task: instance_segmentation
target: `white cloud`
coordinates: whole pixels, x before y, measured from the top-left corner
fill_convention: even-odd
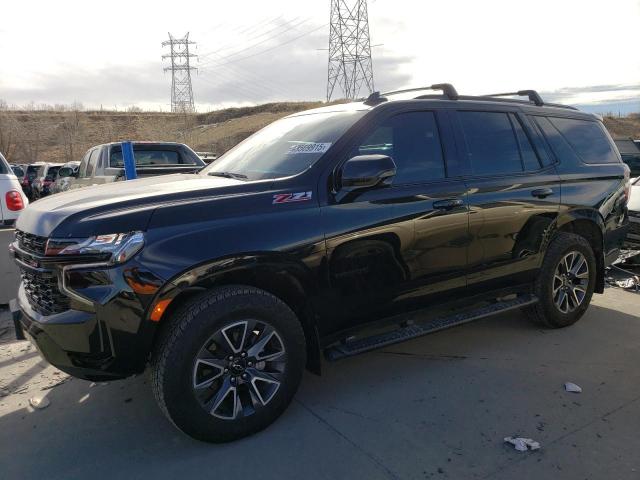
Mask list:
[[[194,95],[201,109],[223,104],[292,99],[322,99],[325,92],[327,53],[327,31],[321,27],[329,21],[329,2],[284,0],[231,2],[182,0],[89,2],[76,0],[23,0],[3,4],[0,49],[4,67],[0,80],[0,97],[12,103],[40,102],[55,103],[78,101],[91,106],[135,103],[149,107],[168,109],[170,76],[162,73],[161,44],[170,30],[176,37],[190,31],[200,57],[201,72],[194,78]],[[446,2],[399,0],[370,0],[371,43],[384,45],[374,48],[374,70],[376,85],[382,90],[447,81],[453,83],[460,92],[473,94],[525,88],[554,91],[568,87],[636,84],[640,78],[640,58],[635,52],[640,6],[636,0],[545,0],[527,1],[505,0],[450,0]],[[577,98],[582,102],[600,102],[625,97],[621,92],[584,92]],[[301,38],[263,54],[255,54],[297,37]]]

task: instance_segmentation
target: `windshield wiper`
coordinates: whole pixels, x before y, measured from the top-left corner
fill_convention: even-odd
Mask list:
[[[242,174],[230,172],[217,172],[213,171],[215,172],[209,172],[208,175],[211,176],[223,177],[226,178],[239,179],[243,180],[248,178],[247,176]]]

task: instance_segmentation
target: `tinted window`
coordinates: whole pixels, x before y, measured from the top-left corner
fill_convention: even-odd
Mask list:
[[[617,156],[612,146],[605,133],[604,128],[599,122],[564,118],[546,117],[557,130],[580,158],[586,163],[615,163],[619,161]]]
[[[55,179],[57,173],[60,168],[60,166],[51,166],[47,171],[47,177],[53,179]]]
[[[86,177],[91,177],[95,174],[95,169],[99,155],[101,150],[99,148],[95,148],[91,153],[86,169]]]
[[[440,139],[434,112],[411,112],[394,116],[387,120],[370,134],[360,145],[354,155],[379,154],[391,156],[396,163],[397,173],[393,180],[393,184],[406,184],[445,178],[445,169]]]
[[[11,167],[15,175],[19,177],[23,177],[25,174],[25,173],[22,167],[18,166],[14,166],[12,167]],[[1,170],[1,166],[0,168]]]
[[[476,175],[489,175],[519,172],[523,171],[518,143],[510,120],[506,113],[492,112],[462,112],[458,112],[462,126],[472,171]]]
[[[509,114],[517,138],[522,160],[525,170],[530,171],[540,170],[541,164],[535,150],[534,149],[527,134],[524,129],[518,117],[513,114]]]
[[[78,170],[78,177],[81,178],[85,177],[86,175],[87,166],[88,162],[91,152],[91,149],[89,152],[88,150],[82,160]]]

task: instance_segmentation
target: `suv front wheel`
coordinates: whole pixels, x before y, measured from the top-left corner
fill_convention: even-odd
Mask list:
[[[539,302],[524,309],[527,316],[537,323],[553,328],[565,327],[573,324],[580,319],[588,307],[594,291],[596,276],[596,261],[592,248],[585,238],[578,235],[562,232],[557,234],[549,246],[540,271],[534,285],[534,293],[539,297]]]
[[[197,439],[212,442],[230,441],[255,433],[272,423],[288,406],[300,383],[306,360],[305,340],[302,328],[296,316],[286,304],[274,296],[262,290],[246,286],[226,286],[207,292],[184,305],[171,318],[156,349],[152,363],[152,384],[155,396],[162,411],[180,430]]]

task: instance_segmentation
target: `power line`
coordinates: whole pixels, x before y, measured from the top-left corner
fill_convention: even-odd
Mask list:
[[[345,0],[331,0],[329,51],[327,91],[327,101],[330,101],[337,85],[341,88],[344,98],[355,99],[359,97],[360,90],[365,87],[369,94],[374,91],[373,72],[368,17],[367,0],[356,0],[352,3]]]
[[[287,21],[276,26],[257,35],[251,37],[246,40],[246,42],[251,42],[282,28],[286,27],[300,19],[300,17],[296,17],[293,19]],[[236,46],[238,42],[230,42],[213,51],[199,55],[202,57],[209,57],[209,56],[229,49]],[[261,41],[256,44],[241,50],[242,51],[265,42],[282,34],[304,23],[311,19],[307,19],[281,32]],[[230,54],[234,55],[240,51],[237,51]]]
[[[170,54],[162,56],[163,59],[170,58],[171,64],[169,67],[165,67],[163,71],[171,71],[172,75],[171,112],[195,112],[191,76],[191,71],[196,69],[190,66],[190,59],[197,56],[189,52],[189,45],[196,43],[189,40],[189,32],[181,39],[174,38],[169,32],[169,40],[161,43],[163,47],[170,46]]]
[[[234,57],[241,53],[266,43],[278,37],[283,35],[305,23],[311,19],[304,19],[296,24],[291,26],[280,32],[267,38],[260,41],[254,44],[232,53],[221,57],[221,60],[226,60],[230,58]],[[202,65],[208,65],[215,60],[210,60]]]

